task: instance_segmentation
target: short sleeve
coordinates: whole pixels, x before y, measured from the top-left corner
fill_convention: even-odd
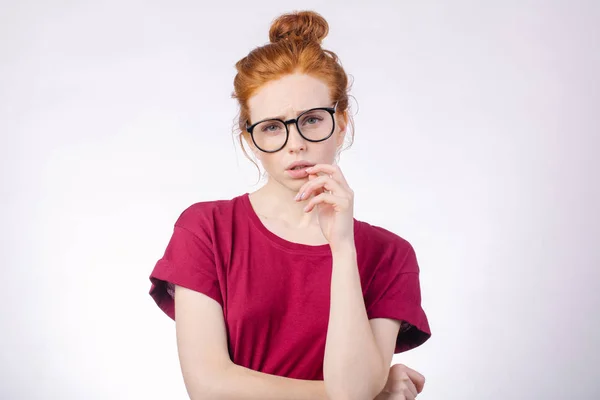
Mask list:
[[[390,252],[391,256],[382,260],[366,292],[365,299],[368,318],[388,318],[402,321],[394,353],[400,353],[418,347],[431,337],[430,329],[426,315],[421,305],[421,294],[419,276],[419,267],[414,249],[408,242],[402,241],[397,247]]]
[[[156,264],[150,276],[151,285],[150,294],[156,303],[170,318],[175,319],[174,294],[174,286],[178,285],[204,294],[213,299],[223,306],[223,302],[214,260],[214,254],[209,235],[193,232],[185,227],[176,224],[163,256]]]

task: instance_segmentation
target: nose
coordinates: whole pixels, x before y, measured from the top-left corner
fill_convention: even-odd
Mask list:
[[[288,141],[286,145],[287,149],[289,153],[295,153],[306,150],[306,141],[299,133],[295,124],[289,124],[289,134]]]

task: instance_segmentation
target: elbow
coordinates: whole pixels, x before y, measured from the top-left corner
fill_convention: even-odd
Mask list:
[[[333,379],[333,377],[324,376],[325,391],[327,395],[327,399],[332,400],[351,400],[360,398],[363,390],[356,385],[347,380],[339,379]],[[359,383],[359,384],[364,386],[365,382],[364,381]],[[364,399],[364,395],[361,397]]]
[[[219,399],[221,398],[217,392],[216,394],[215,388],[207,382],[200,380],[196,380],[192,383],[186,383],[186,389],[190,400],[198,400]]]
[[[217,385],[206,383],[198,383],[194,385],[186,385],[187,392],[190,400],[219,400],[224,398],[223,393],[220,392]]]
[[[374,393],[370,391],[366,391],[362,392],[361,391],[347,392],[349,391],[341,392],[342,391],[334,393],[327,392],[328,399],[331,400],[371,400],[375,399],[380,392]]]
[[[223,392],[224,385],[222,383],[226,381],[225,377],[227,374],[227,367],[222,367],[224,368],[215,369],[208,373],[204,370],[202,373],[184,374],[184,382],[190,400],[221,400],[225,395]]]
[[[374,400],[383,390],[387,380],[387,371],[374,371],[366,379],[350,381],[346,380],[345,381],[339,380],[334,382],[326,380],[325,381],[326,392],[329,400]]]
[[[333,400],[374,400],[382,391],[384,387],[383,385],[368,384],[367,382],[361,386],[353,386],[347,385],[344,387],[335,388],[331,387],[326,388],[328,399]]]

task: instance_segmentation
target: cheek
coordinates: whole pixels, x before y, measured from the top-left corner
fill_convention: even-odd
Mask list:
[[[259,151],[259,153],[257,156],[263,167],[266,171],[272,170],[278,166],[280,162],[278,155],[278,153],[274,153],[270,154],[268,153],[264,153]]]
[[[325,152],[326,151],[328,155],[334,156],[338,149],[341,143],[340,142],[337,136],[336,137],[332,137],[333,140],[328,141]]]

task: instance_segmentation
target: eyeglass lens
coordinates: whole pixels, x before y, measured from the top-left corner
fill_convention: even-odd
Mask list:
[[[327,110],[313,110],[301,115],[298,121],[298,127],[302,136],[311,141],[317,141],[325,139],[332,131],[334,122],[333,117]],[[280,120],[266,120],[257,125],[253,131],[254,140],[258,147],[266,151],[274,151],[283,147],[286,141],[286,127]]]

